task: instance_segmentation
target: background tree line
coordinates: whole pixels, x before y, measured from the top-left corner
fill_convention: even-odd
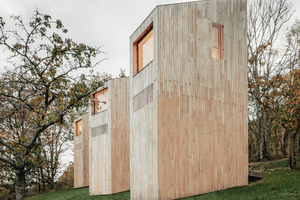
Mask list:
[[[300,108],[299,99],[300,88],[299,81],[299,48],[300,22],[296,20],[294,24],[286,30],[283,29],[284,25],[290,20],[293,14],[292,5],[288,0],[251,0],[248,6],[248,32],[247,36],[248,42],[248,68],[249,116],[248,120],[249,132],[249,158],[254,161],[259,160],[285,157],[290,155],[290,168],[296,169],[296,156],[299,152],[299,130],[300,126],[299,109]],[[283,36],[284,40],[279,41],[279,36]]]

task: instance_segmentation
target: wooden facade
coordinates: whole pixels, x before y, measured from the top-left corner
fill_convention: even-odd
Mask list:
[[[129,143],[130,123],[129,106],[130,108],[129,99],[129,77],[124,78],[119,78],[110,80],[104,84],[105,85],[97,90],[100,91],[106,91],[107,87],[108,101],[108,109],[99,112],[94,114],[90,111],[90,155],[89,159],[90,167],[90,182],[89,191],[90,195],[100,195],[111,194],[129,190],[130,188],[130,160],[129,158],[130,154]]]
[[[80,188],[89,186],[89,115],[90,114],[86,113],[74,121],[74,188]],[[77,125],[78,122],[80,122],[80,129]]]
[[[131,199],[176,199],[248,184],[248,143],[247,118],[247,0],[205,0],[192,2],[157,6],[137,29],[130,38],[131,59],[130,86],[130,164],[131,170],[130,177]],[[153,25],[154,49],[154,60],[140,71],[136,70],[137,61],[135,44],[139,38],[152,23]],[[219,25],[222,35],[217,37],[221,41],[213,41],[213,34],[214,23]],[[213,44],[220,45],[217,52],[217,56],[213,56]]]

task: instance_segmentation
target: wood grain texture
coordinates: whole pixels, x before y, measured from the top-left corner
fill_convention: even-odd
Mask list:
[[[131,199],[172,199],[181,198],[248,184],[248,147],[247,114],[247,45],[246,37],[247,31],[247,0],[208,0],[204,1],[157,6],[154,10],[130,38],[131,44],[135,41],[147,26],[153,22],[155,55],[152,63],[133,77],[131,68],[131,112],[131,142]],[[224,60],[212,58],[212,23],[217,23],[224,26]],[[153,83],[153,102],[133,113],[133,97]],[[156,190],[146,190],[152,187]],[[135,59],[131,58],[131,63]]]
[[[86,113],[74,121],[74,136],[75,134],[75,122],[79,120],[82,120],[82,134],[78,136],[74,137],[74,188],[78,188],[85,187],[89,186],[89,117],[88,113]]]
[[[111,149],[112,156],[111,160],[112,172],[112,193],[116,193],[124,191],[130,190],[130,119],[129,106],[130,108],[129,99],[130,101],[129,92],[129,78],[112,79],[110,83],[111,97],[110,105],[111,119]]]
[[[109,110],[106,110],[90,116],[90,131],[93,132],[90,136],[90,156],[89,160],[90,166],[90,179],[89,194],[92,195],[111,194],[111,144],[110,146],[111,141],[111,137],[110,133],[105,134],[101,134],[100,129],[97,128],[109,123]],[[99,133],[94,133],[94,131],[99,129]]]
[[[89,115],[87,112],[84,116],[83,114],[83,130],[85,131],[83,134],[83,187],[85,187],[89,186],[89,132]]]
[[[111,194],[129,190],[130,188],[130,184],[129,152],[129,77],[125,78],[113,79],[104,84],[103,88],[99,88],[99,90],[108,87],[108,110],[99,112],[99,113],[92,115],[90,111],[90,186],[89,191],[90,195],[100,195]]]
[[[158,88],[157,79],[157,51],[154,51],[154,60],[150,63],[133,77],[134,72],[131,66],[130,85],[130,160],[130,193],[131,199],[159,199],[158,174],[158,136],[157,138],[158,130],[157,92]],[[157,49],[157,15],[156,8],[130,38],[130,44],[131,54],[130,61],[132,66],[136,60],[133,55],[134,42],[138,39],[149,26],[153,23],[154,39],[154,49]],[[133,97],[138,95],[151,85],[153,85],[153,101],[150,103],[143,106],[144,107],[136,106],[140,109],[134,109],[133,102]]]

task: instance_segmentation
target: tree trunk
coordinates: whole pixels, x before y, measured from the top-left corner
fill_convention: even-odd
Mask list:
[[[256,125],[256,135],[255,133],[257,144],[257,149],[258,157],[259,159],[263,159],[263,138],[261,136],[261,120],[260,107],[258,103],[256,102],[257,106],[256,104],[256,118],[257,116]]]
[[[295,144],[296,133],[294,130],[293,132],[289,131],[290,137],[290,168],[292,169],[296,169],[296,159]]]
[[[272,130],[271,132],[272,127],[272,123],[271,118],[270,120],[268,115],[267,117],[268,124],[267,128],[266,133],[265,145],[266,153],[269,158],[270,154],[270,137]]]
[[[276,153],[278,145],[278,139],[277,130],[276,126],[274,130],[275,138],[274,151],[274,158],[276,158]]]
[[[260,135],[259,148],[259,159],[262,160],[263,160],[263,139],[262,135]]]
[[[286,156],[287,155],[286,150],[288,146],[288,138],[289,134],[285,128],[285,131],[283,141],[282,149],[281,150],[284,156]]]
[[[299,133],[298,131],[296,140],[297,148],[296,146],[297,150],[297,155],[299,152]]]
[[[259,124],[261,124],[260,127],[261,128],[260,133],[260,145],[259,150],[260,156],[260,160],[263,160],[264,156],[263,155],[263,149],[264,139],[264,135],[266,123],[266,113],[262,113],[262,117],[261,121],[263,121]]]
[[[45,192],[46,191],[45,182],[43,171],[43,170],[40,166],[40,173],[41,179],[41,183],[43,183],[43,192]]]
[[[249,137],[248,140],[248,147],[249,155],[255,155],[256,153],[255,144],[254,143],[256,142],[254,142],[252,137]]]
[[[43,183],[43,191],[46,192],[46,184],[44,180]]]
[[[50,189],[53,190],[54,188],[54,179],[52,177],[49,182]]]
[[[15,169],[16,178],[15,181],[15,188],[16,196],[16,200],[25,200],[25,175],[24,168],[18,168],[20,169]]]

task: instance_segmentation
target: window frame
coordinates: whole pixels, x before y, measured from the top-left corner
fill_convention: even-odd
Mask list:
[[[213,21],[212,26],[212,57],[217,59],[224,60],[224,25],[218,24],[220,23],[214,23]],[[217,53],[214,53],[214,51],[217,51]]]
[[[104,111],[108,110],[108,108],[104,110],[99,111],[98,112],[98,109],[96,113],[95,99],[97,94],[99,95],[103,94],[107,92],[108,95],[108,88],[107,86],[106,88],[104,88],[92,94],[92,99],[91,114],[94,115]],[[107,97],[107,105],[108,103],[108,96]]]
[[[79,136],[84,132],[82,131],[83,129],[83,121],[84,120],[80,119],[76,121],[75,124],[75,137]],[[82,128],[80,135],[79,133],[79,129],[78,125],[81,121],[81,126]]]
[[[154,59],[154,44],[153,47],[153,59],[148,63],[145,66],[141,67],[139,65],[139,56],[138,45],[142,42],[144,38],[148,36],[148,34],[152,31],[154,31],[153,24],[153,21],[145,30],[135,41],[133,44],[133,76],[135,76],[137,74],[150,64]],[[154,39],[154,32],[153,33],[153,41]]]

